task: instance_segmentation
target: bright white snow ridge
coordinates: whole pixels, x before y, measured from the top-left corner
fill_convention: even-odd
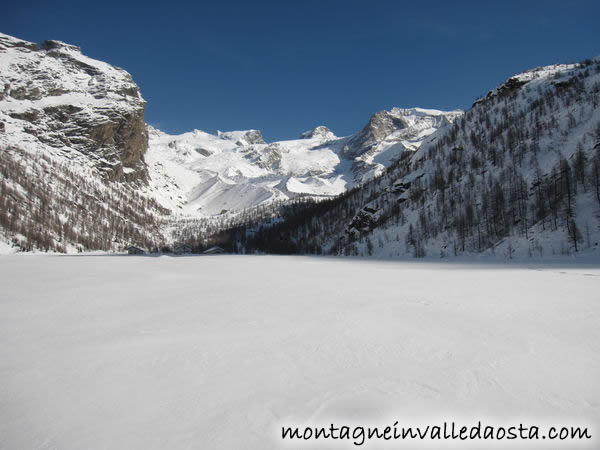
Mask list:
[[[395,420],[428,423],[446,420],[590,426],[593,437],[600,421],[600,270],[597,265],[557,264],[517,266],[386,262],[299,257],[249,256],[177,257],[73,256],[0,256],[0,448],[121,449],[261,449],[282,447],[281,425],[328,424],[332,421],[389,424]],[[573,448],[574,441],[553,441],[555,448]],[[412,448],[415,443],[397,442],[391,448]],[[288,448],[303,448],[304,441],[288,442]],[[357,448],[347,441],[341,448]]]
[[[418,108],[395,108],[375,114],[361,131],[346,137],[338,137],[325,126],[319,126],[301,134],[300,138],[269,143],[265,142],[259,130],[219,132],[215,135],[198,130],[178,135],[169,135],[148,125],[149,147],[145,157],[150,175],[150,188],[148,193],[177,215],[203,217],[216,215],[227,212],[235,214],[245,209],[279,200],[286,200],[299,196],[330,197],[338,195],[379,175],[406,151],[414,152],[438,130],[462,116],[462,111],[442,111]]]

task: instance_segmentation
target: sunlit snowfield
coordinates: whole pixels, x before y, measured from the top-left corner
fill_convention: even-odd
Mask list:
[[[139,257],[119,256],[0,256],[0,449],[56,448],[65,449],[252,448],[261,449],[281,446],[279,425],[298,425],[305,421],[327,425],[333,419],[388,423],[388,418],[461,419],[496,419],[529,418],[532,423],[551,420],[600,425],[600,267],[596,265],[550,264],[517,266],[374,261],[272,256]]]

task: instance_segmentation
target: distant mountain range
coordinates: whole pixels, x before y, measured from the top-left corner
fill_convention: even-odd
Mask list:
[[[598,240],[598,205],[594,198],[600,131],[598,59],[578,64],[549,66],[519,74],[488,93],[467,112],[396,108],[374,114],[363,128],[351,136],[338,137],[325,126],[318,126],[296,139],[267,143],[259,130],[219,132],[215,135],[198,130],[171,136],[144,123],[145,102],[130,75],[123,70],[84,56],[77,47],[54,40],[35,45],[0,33],[0,238],[4,243],[0,251],[40,249],[61,251],[118,250],[131,243],[157,249],[172,244],[171,229],[191,220],[211,221],[230,228],[255,209],[305,199],[319,200],[319,212],[304,210],[315,224],[327,219],[328,227],[294,228],[283,214],[276,225],[260,226],[260,215],[253,215],[252,238],[269,240],[269,232],[287,236],[288,251],[390,255],[452,254],[489,251],[500,245],[517,245],[530,253],[551,246],[554,252],[574,252],[574,246],[592,248]],[[229,241],[230,249],[275,249],[245,235],[244,244]],[[546,228],[552,214],[551,232]],[[278,212],[270,210],[269,221]],[[503,207],[497,204],[502,193]]]
[[[300,139],[266,143],[258,130],[219,132],[216,136],[197,130],[174,137],[149,127],[149,149],[145,156],[150,176],[150,193],[162,204],[175,212],[190,216],[210,216],[227,212],[235,214],[243,210],[276,200],[286,200],[299,196],[328,197],[338,195],[379,175],[405,151],[415,151],[435,130],[448,125],[462,115],[461,111],[445,112],[417,108],[407,109],[394,108],[374,115],[360,132],[348,137],[337,137],[324,125],[301,134]]]

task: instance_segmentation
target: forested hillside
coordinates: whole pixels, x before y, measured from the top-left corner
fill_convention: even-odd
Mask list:
[[[154,200],[143,196],[125,184],[104,183],[91,171],[72,170],[67,163],[56,160],[42,154],[33,154],[17,149],[6,149],[0,153],[0,227],[14,248],[24,251],[38,250],[64,252],[70,251],[99,250],[111,251],[122,250],[133,243],[148,248],[157,248],[163,245],[161,226],[168,211],[160,207]]]
[[[238,227],[230,236],[235,242],[242,235],[244,251],[263,251],[359,255],[439,257],[471,253],[493,253],[502,257],[571,254],[598,248],[600,237],[600,62],[596,59],[577,64],[549,66],[528,71],[513,77],[477,101],[464,116],[436,133],[414,153],[407,153],[378,178],[333,200],[296,208],[284,222],[261,227],[253,223],[248,234]]]

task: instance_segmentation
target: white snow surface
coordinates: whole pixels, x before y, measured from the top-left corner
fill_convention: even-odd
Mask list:
[[[265,449],[282,447],[280,427],[313,423],[328,427],[332,420],[390,425],[396,420],[416,420],[423,425],[444,419],[563,424],[572,423],[597,429],[600,421],[600,264],[553,263],[513,265],[375,261],[297,257],[253,256],[147,257],[121,256],[11,256],[0,257],[0,448],[123,449],[203,448],[218,449]],[[573,441],[553,441],[555,448],[573,448]],[[347,440],[342,448],[356,448]],[[295,440],[293,448],[304,448]]]

